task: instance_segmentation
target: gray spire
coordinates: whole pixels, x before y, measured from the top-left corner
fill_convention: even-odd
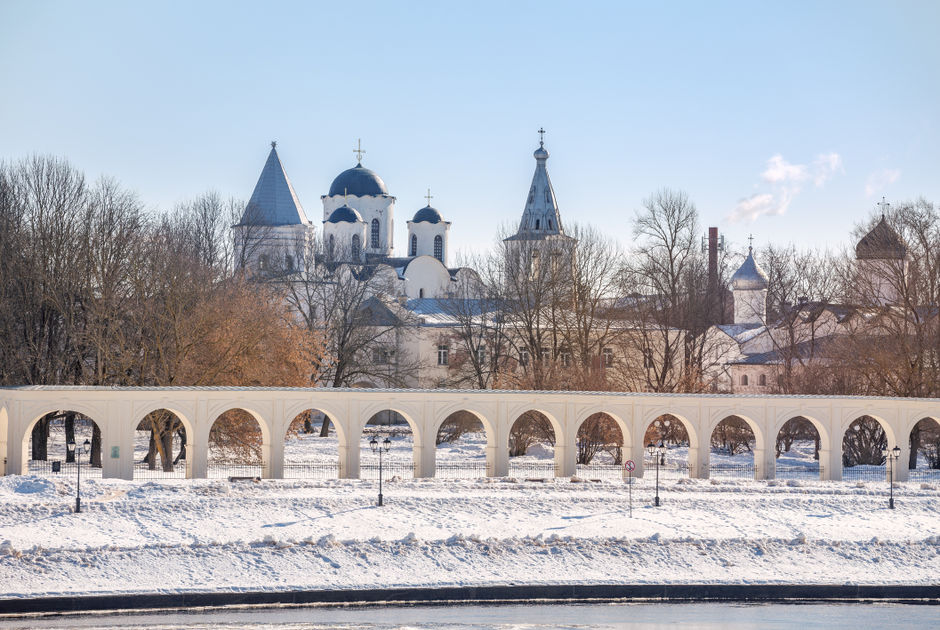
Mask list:
[[[767,274],[760,267],[756,262],[753,256],[753,250],[750,246],[748,255],[742,265],[732,276],[732,288],[735,290],[764,290],[768,288],[769,282]]]
[[[563,235],[559,209],[546,166],[549,153],[544,147],[544,142],[540,140],[540,146],[534,153],[537,164],[521,221],[516,235],[511,239],[516,240],[538,238],[551,235]],[[545,133],[540,129],[540,134]]]
[[[272,142],[272,148],[240,222],[243,225],[263,225],[270,226],[304,224],[309,223],[276,151],[276,143]]]

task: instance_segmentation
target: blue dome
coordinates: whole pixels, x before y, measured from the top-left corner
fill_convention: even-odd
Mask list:
[[[427,222],[435,224],[443,222],[444,219],[438,210],[429,206],[420,209],[414,216],[413,221],[414,223]]]
[[[358,163],[356,166],[341,173],[333,181],[329,190],[329,196],[334,196],[347,194],[360,197],[369,196],[387,195],[388,191],[384,182],[377,174]]]
[[[362,218],[358,211],[345,205],[336,208],[326,221],[331,223],[348,222],[353,223],[362,221]]]

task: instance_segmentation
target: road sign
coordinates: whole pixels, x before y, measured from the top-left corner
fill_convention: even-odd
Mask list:
[[[624,466],[626,470],[631,472],[635,470],[636,466],[633,460],[627,460],[624,464]]]

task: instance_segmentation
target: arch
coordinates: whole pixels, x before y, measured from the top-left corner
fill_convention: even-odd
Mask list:
[[[443,238],[439,235],[434,236],[434,258],[438,259],[439,261],[443,262]]]
[[[900,462],[901,467],[906,464],[909,471],[910,479],[919,481],[930,480],[940,480],[940,418],[928,415],[923,417],[912,426],[908,436],[908,443],[910,450],[908,462]]]
[[[413,233],[410,238],[410,256],[417,256],[417,236]]]
[[[89,454],[81,456],[82,476],[100,477],[102,469],[102,426],[86,411],[91,409],[83,404],[68,403],[54,408],[44,408],[42,412],[34,416],[27,426],[22,438],[21,449],[21,469],[18,474],[34,474],[39,475],[60,474],[64,475],[75,474],[75,464],[66,452],[66,436],[68,416],[72,415],[74,439],[77,446],[83,445],[84,441],[89,441]],[[34,435],[38,430],[44,432],[42,446],[31,448]],[[60,463],[58,473],[53,468],[53,464],[56,460]],[[45,419],[47,424],[44,428],[39,429],[41,422]],[[53,431],[61,425],[61,432]],[[43,457],[33,459],[38,454]]]
[[[469,409],[457,409],[435,421],[433,426],[435,471],[435,476],[445,478],[477,478],[487,476],[493,469],[490,444],[494,439],[494,432],[490,424],[481,413]],[[453,457],[453,443],[462,440],[465,444],[460,453],[461,457]],[[465,436],[481,433],[476,430],[477,425],[482,431],[482,442],[478,439],[468,445]],[[448,453],[443,462],[438,459],[438,449]],[[447,428],[451,429],[447,439],[442,441],[442,434]]]
[[[884,448],[892,448],[897,442],[889,424],[881,417],[868,413],[862,413],[850,421],[842,433],[842,479],[877,481],[886,480],[887,468],[886,462],[881,453]]]
[[[192,424],[184,414],[173,408],[152,404],[146,408],[145,412],[136,414],[137,421],[134,425],[133,479],[184,478],[192,478],[192,442],[195,436]],[[160,412],[165,412],[173,416],[180,426],[176,428],[169,418],[159,416]],[[146,423],[151,426],[140,429]],[[143,452],[145,456],[138,457]],[[178,455],[173,455],[174,450]]]
[[[378,219],[374,218],[371,222],[370,231],[370,244],[373,249],[378,249],[380,246],[380,225]]]
[[[509,449],[510,463],[510,475],[527,477],[540,476],[552,476],[564,466],[562,459],[565,435],[562,426],[552,414],[542,409],[530,408],[514,414],[516,418],[509,424],[505,447]],[[549,458],[529,455],[529,451],[534,447],[546,443],[550,444],[552,451],[551,464],[544,462]],[[543,445],[539,454],[544,455],[546,450]],[[528,460],[518,459],[529,456]]]
[[[380,462],[386,479],[396,476],[403,478],[415,477],[421,464],[421,453],[418,447],[422,443],[421,438],[420,427],[406,410],[396,407],[381,405],[371,405],[363,414],[362,422],[359,428],[359,443],[360,461],[366,463],[360,463],[360,479],[377,479],[379,472]],[[388,438],[391,443],[389,451],[380,458],[372,452],[370,442],[373,437],[378,440],[380,447],[384,439]],[[366,430],[370,424],[381,428],[372,431]],[[411,453],[410,459],[404,454],[410,447]]]
[[[690,448],[692,448],[699,443],[698,433],[693,423],[689,421],[685,414],[679,413],[669,408],[657,408],[646,412],[642,417],[642,422],[636,427],[643,432],[639,436],[640,442],[637,446],[644,447],[646,443],[643,438],[649,428],[655,421],[663,416],[670,416],[676,419],[680,422],[688,437]]]
[[[304,409],[286,416],[292,419],[288,423],[283,437],[284,449],[283,478],[302,479],[334,479],[338,477],[340,468],[340,455],[339,442],[342,436],[342,429],[331,414],[325,410],[309,406]]]
[[[637,446],[640,450],[640,457],[644,463],[644,469],[650,469],[656,466],[656,456],[650,456],[647,450],[647,444],[660,445],[666,447],[665,462],[660,459],[660,467],[665,466],[665,470],[660,469],[659,474],[667,478],[680,478],[690,476],[697,463],[692,461],[697,442],[692,424],[682,415],[666,411],[650,419],[642,427],[643,433]]]
[[[757,465],[756,454],[764,445],[764,433],[758,423],[751,418],[741,413],[733,413],[722,416],[716,416],[710,426],[708,438],[711,451],[709,472],[710,476],[745,478],[755,478]]]
[[[260,413],[249,407],[238,405],[224,405],[221,411],[215,413],[206,435],[208,442],[206,448],[208,455],[208,463],[207,474],[208,478],[217,477],[244,476],[255,477],[265,476],[270,464],[271,428]],[[253,427],[257,427],[258,436],[254,435]]]
[[[582,421],[578,423],[575,432],[574,446],[576,450],[576,465],[582,467],[580,471],[590,473],[590,477],[609,476],[621,479],[620,467],[624,460],[624,448],[630,432],[625,430],[625,425],[611,414],[603,411],[598,411],[588,416]]]
[[[802,479],[823,478],[824,473],[823,452],[829,444],[825,439],[826,433],[821,423],[809,416],[798,414],[790,417],[777,427],[775,435],[775,478],[788,479]]]
[[[358,234],[353,234],[351,241],[351,259],[354,261],[358,260],[361,256],[361,242],[360,238]]]

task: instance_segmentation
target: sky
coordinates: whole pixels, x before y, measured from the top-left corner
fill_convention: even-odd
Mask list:
[[[717,226],[732,249],[769,243],[840,249],[849,244],[851,228],[873,214],[880,200],[940,199],[940,2],[789,1],[785,2],[366,2],[53,2],[41,0],[0,0],[0,162],[37,154],[63,156],[90,178],[114,177],[157,213],[209,190],[248,200],[273,140],[306,213],[318,226],[323,217],[320,198],[338,173],[354,165],[358,139],[366,151],[362,164],[379,173],[397,200],[395,242],[405,243],[406,221],[422,206],[429,186],[433,205],[451,222],[450,251],[473,253],[491,246],[500,227],[516,229],[536,163],[531,156],[544,126],[549,169],[564,223],[592,224],[628,247],[633,218],[645,199],[662,187],[686,192],[699,209],[702,227]]]

